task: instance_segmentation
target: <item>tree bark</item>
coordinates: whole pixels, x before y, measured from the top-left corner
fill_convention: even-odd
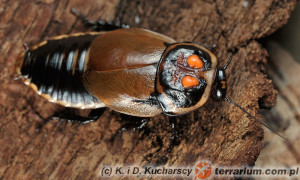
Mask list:
[[[129,165],[140,166],[146,165],[185,166],[194,166],[199,160],[207,160],[217,165],[230,165],[237,166],[254,164],[262,148],[263,131],[260,123],[256,122],[234,106],[226,102],[215,102],[211,100],[204,106],[198,110],[188,115],[177,117],[168,117],[164,115],[148,119],[145,128],[120,130],[124,127],[129,127],[133,120],[109,109],[95,122],[83,125],[55,120],[45,123],[43,119],[52,115],[55,111],[65,109],[58,105],[50,103],[19,81],[14,81],[14,62],[24,42],[30,46],[48,38],[58,35],[79,32],[88,30],[70,12],[71,6],[76,8],[91,19],[119,20],[132,26],[148,29],[170,36],[179,42],[186,41],[193,41],[209,48],[215,43],[220,66],[224,66],[230,56],[233,56],[232,62],[226,71],[228,76],[228,85],[227,96],[240,105],[257,118],[261,119],[259,108],[270,108],[275,104],[276,94],[271,81],[265,75],[265,68],[267,52],[259,43],[259,39],[271,34],[284,24],[287,20],[296,3],[296,0],[232,1],[213,0],[191,1],[177,1],[165,0],[139,1],[135,0],[125,1],[114,0],[110,1],[76,0],[56,1],[52,0],[36,1],[25,0],[21,1],[3,0],[0,5],[0,38],[1,44],[0,73],[0,138],[0,179],[101,179],[100,171],[104,165],[115,166]],[[138,176],[126,177],[130,179]],[[113,178],[119,179],[120,175]],[[174,130],[171,125],[175,126]]]
[[[261,111],[266,122],[274,129],[284,135],[288,138],[288,142],[284,143],[280,137],[270,131],[266,131],[264,140],[265,146],[255,164],[260,167],[283,167],[287,165],[291,167],[299,166],[300,162],[300,123],[300,93],[299,89],[300,81],[300,66],[292,55],[276,41],[272,40],[267,40],[266,47],[269,53],[269,60],[267,64],[268,75],[272,78],[274,85],[278,91],[277,104],[273,107],[271,111]]]

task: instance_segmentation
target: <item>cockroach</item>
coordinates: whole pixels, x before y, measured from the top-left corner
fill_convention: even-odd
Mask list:
[[[42,42],[20,53],[16,63],[16,72],[24,81],[28,85],[36,92],[50,101],[67,107],[85,109],[94,109],[108,107],[118,112],[133,116],[144,117],[153,117],[163,113],[170,116],[174,116],[186,114],[196,110],[203,106],[211,96],[217,101],[226,100],[240,109],[252,118],[262,123],[240,106],[226,96],[226,75],[225,70],[231,61],[231,57],[223,68],[217,67],[219,59],[209,50],[195,42],[183,42],[179,43],[167,36],[148,30],[140,28],[129,28],[128,26],[102,22],[102,21],[93,22],[87,19],[76,10],[72,9],[73,13],[80,17],[87,25],[94,26],[98,30],[110,30],[104,31],[61,35]],[[280,136],[284,137],[263,123],[267,127]]]

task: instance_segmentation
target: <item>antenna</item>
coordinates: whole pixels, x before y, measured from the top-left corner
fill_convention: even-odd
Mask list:
[[[71,9],[71,13],[72,13],[76,16],[82,19],[83,22],[88,25],[93,26],[95,25],[95,22],[93,22],[88,19],[83,15],[76,9],[73,7]]]
[[[253,116],[243,108],[239,105],[227,97],[225,97],[225,100],[232,104],[241,110],[248,115],[248,116],[257,121],[270,130],[282,138],[287,142],[288,142],[288,139],[286,138],[282,135],[277,132],[273,129],[263,122],[259,120]],[[232,59],[232,56],[231,56],[224,67],[223,66],[223,70],[226,70]]]
[[[232,56],[231,56],[224,67],[223,66],[223,70],[226,70],[232,59]]]
[[[241,110],[253,119],[257,121],[273,132],[282,138],[286,141],[288,140],[283,136],[277,132],[273,129],[263,122],[259,120],[253,116],[243,108],[239,105],[227,97],[225,97],[225,100],[239,108]]]

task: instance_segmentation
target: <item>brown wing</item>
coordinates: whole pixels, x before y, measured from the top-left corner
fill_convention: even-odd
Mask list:
[[[153,96],[154,88],[154,84],[156,72],[156,65],[149,65],[147,66],[131,69],[126,69],[114,71],[109,71],[101,72],[92,70],[85,76],[84,81],[86,87],[88,87],[87,90],[99,99],[108,107],[116,111],[126,114],[143,117],[149,117],[157,115],[161,113],[161,109],[157,101]]]
[[[166,43],[173,43],[173,40],[163,35],[143,29],[133,28],[128,29],[122,29],[109,32],[96,38],[92,44],[89,56],[88,70],[86,72],[84,78],[84,84],[87,90],[107,106],[119,112],[131,115],[148,117],[157,115],[161,113],[161,109],[157,101],[153,96],[154,90],[154,84],[156,73],[157,65],[166,47]]]
[[[170,38],[165,36],[148,30],[136,28],[130,28],[128,29],[121,29],[109,32],[103,35],[96,38],[91,47],[89,63],[89,67],[97,71],[108,71],[124,69],[130,69],[156,63],[160,60],[162,54],[166,47],[164,43],[174,43],[175,41]]]

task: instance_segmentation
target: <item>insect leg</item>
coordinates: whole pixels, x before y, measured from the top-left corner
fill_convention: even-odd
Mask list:
[[[106,108],[104,108],[92,109],[88,116],[85,117],[80,115],[76,114],[75,109],[71,108],[70,108],[65,109],[65,110],[54,113],[55,114],[48,119],[53,119],[58,118],[63,121],[73,122],[77,122],[85,124],[91,122],[95,121],[102,115]]]
[[[170,139],[170,146],[168,147],[167,152],[171,152],[173,150],[174,146],[178,146],[180,143],[179,137],[180,135],[179,131],[177,125],[178,127],[177,121],[176,123],[176,118],[174,117],[169,117],[169,126],[171,127],[171,131],[172,135]]]
[[[117,133],[112,136],[110,140],[110,142],[114,142],[114,141],[116,137],[120,137],[123,132],[125,131],[129,132],[130,131],[135,132],[137,131],[142,132],[141,138],[143,138],[149,135],[150,131],[151,131],[147,126],[149,119],[150,118],[144,117],[140,117],[132,116],[124,114],[120,114],[120,116],[122,120],[120,121],[121,125],[121,126],[117,131]]]
[[[128,131],[130,130],[135,131],[145,129],[147,124],[149,120],[149,118],[144,117],[140,117],[132,116],[124,114],[121,114],[122,122],[122,126],[120,130],[118,131]]]
[[[77,9],[73,8],[72,7],[71,11],[73,14],[80,18],[83,23],[87,26],[92,28],[93,30],[98,31],[109,31],[122,28],[129,28],[129,25],[123,24],[122,24],[118,21],[102,21],[104,20],[93,21],[89,20],[86,16],[82,15]]]

